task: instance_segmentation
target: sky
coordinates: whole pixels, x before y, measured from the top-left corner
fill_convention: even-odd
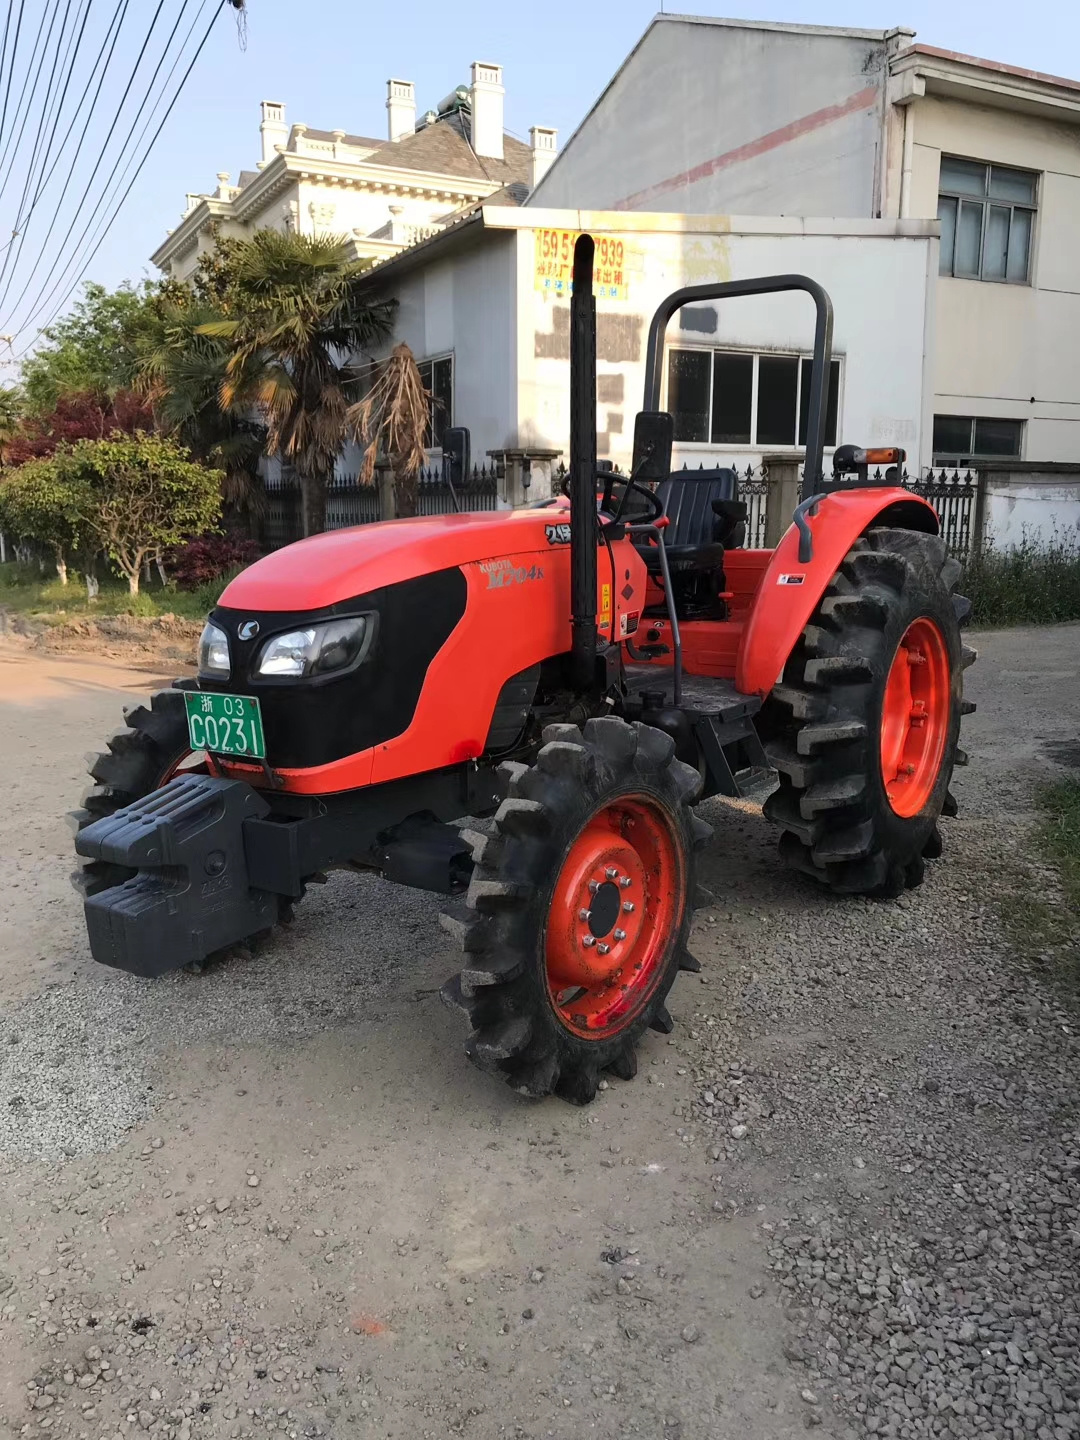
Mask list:
[[[386,134],[386,79],[391,76],[414,81],[419,114],[469,78],[470,62],[480,59],[503,64],[507,128],[525,140],[532,124],[555,126],[563,146],[658,9],[655,0],[547,0],[535,5],[512,0],[425,0],[372,4],[362,0],[248,0],[245,43],[242,47],[233,10],[223,9],[144,167],[110,227],[104,224],[115,207],[106,205],[68,272],[55,263],[54,249],[72,221],[76,240],[107,177],[123,173],[112,163],[118,154],[126,161],[124,123],[105,139],[155,8],[160,4],[159,29],[139,72],[147,74],[173,22],[182,16],[174,53],[183,55],[172,82],[175,88],[204,30],[217,0],[135,0],[122,24],[101,99],[99,122],[88,130],[79,156],[75,134],[11,256],[3,242],[12,229],[34,132],[33,113],[7,189],[0,191],[0,267],[0,333],[16,331],[17,339],[2,355],[17,355],[51,316],[66,309],[69,286],[82,274],[109,287],[155,273],[148,256],[181,218],[186,193],[212,190],[217,172],[253,168],[259,153],[259,104],[264,98],[285,102],[287,122],[377,136]],[[665,8],[702,14],[859,27],[916,29],[919,42],[1080,79],[1080,5],[1074,0],[871,0],[735,0],[689,6],[676,0]],[[81,50],[90,56],[106,38],[115,0],[25,0],[23,54],[34,54],[30,37],[67,3],[75,16],[88,15]],[[79,205],[98,157],[103,161],[85,204]],[[41,245],[57,206],[60,218],[49,245]],[[7,128],[0,143],[0,184],[10,135]],[[663,95],[644,94],[642,104],[663,104]],[[180,43],[190,21],[195,21],[186,51]],[[25,285],[22,305],[12,304]],[[101,247],[91,254],[100,228]]]

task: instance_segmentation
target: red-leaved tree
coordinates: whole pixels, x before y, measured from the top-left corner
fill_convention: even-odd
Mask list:
[[[86,391],[61,397],[52,411],[24,417],[4,448],[4,462],[10,466],[17,466],[29,460],[47,458],[54,454],[58,447],[86,439],[101,440],[118,431],[130,435],[137,431],[154,432],[153,414],[148,401],[129,391],[120,391],[111,399],[103,394]]]

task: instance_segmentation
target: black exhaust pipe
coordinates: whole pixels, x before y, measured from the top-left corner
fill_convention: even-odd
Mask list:
[[[574,683],[584,692],[595,686],[597,639],[596,614],[597,577],[596,496],[597,447],[596,428],[596,313],[593,285],[594,240],[584,233],[575,241],[570,324],[570,485],[572,644]]]

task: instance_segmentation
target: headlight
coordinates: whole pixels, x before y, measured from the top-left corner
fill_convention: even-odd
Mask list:
[[[227,679],[230,674],[230,659],[228,637],[222,629],[209,621],[204,628],[200,640],[198,654],[198,669],[200,674],[216,678]]]
[[[260,652],[255,674],[266,677],[308,677],[325,675],[349,669],[363,658],[370,642],[371,627],[368,616],[361,616],[327,622],[276,636],[266,641]]]

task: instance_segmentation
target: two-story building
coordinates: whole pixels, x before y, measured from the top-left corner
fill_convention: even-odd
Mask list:
[[[284,103],[262,101],[260,130],[261,156],[254,169],[241,171],[234,185],[228,172],[220,172],[213,192],[188,194],[182,220],[152,255],[152,262],[166,274],[183,281],[193,272],[200,255],[212,249],[216,235],[243,238],[262,228],[346,236],[357,258],[386,259],[440,229],[452,215],[479,203],[519,205],[556,156],[556,131],[545,127],[532,127],[529,146],[504,131],[504,91],[501,66],[478,61],[472,65],[471,85],[458,87],[418,119],[413,83],[393,78],[387,82],[387,137],[383,139],[286,123]]]
[[[1080,460],[1080,83],[913,43],[914,31],[853,29],[659,15],[649,27],[527,202],[531,206],[679,213],[939,219],[941,228],[932,383],[933,456],[940,463],[1016,457],[1032,464]],[[754,379],[741,350],[701,338],[678,363],[686,372],[725,380],[718,393],[736,396]],[[866,286],[862,304],[881,315],[880,344],[889,349],[888,297]]]

